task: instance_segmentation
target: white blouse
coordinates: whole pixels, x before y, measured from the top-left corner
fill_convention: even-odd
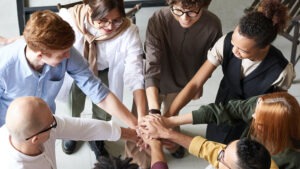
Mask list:
[[[98,70],[103,70],[109,67],[108,77],[110,91],[111,90],[121,101],[123,97],[123,91],[124,85],[129,88],[132,92],[138,89],[144,89],[143,61],[143,50],[142,45],[137,26],[132,23],[129,28],[114,38],[103,42],[98,42],[97,47],[97,64]],[[59,15],[71,25],[75,33],[76,39],[74,46],[82,55],[83,53],[83,48],[84,38],[83,34],[79,31],[76,25],[74,20],[66,9],[60,9]],[[97,34],[97,29],[85,22],[87,30],[92,34]]]

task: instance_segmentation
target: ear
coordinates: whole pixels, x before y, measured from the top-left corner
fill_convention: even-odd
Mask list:
[[[43,53],[41,51],[37,51],[39,52],[36,52],[36,55],[38,59],[42,59]]]
[[[32,137],[31,141],[33,145],[34,144],[37,144],[39,142],[39,138],[37,134],[36,136]]]

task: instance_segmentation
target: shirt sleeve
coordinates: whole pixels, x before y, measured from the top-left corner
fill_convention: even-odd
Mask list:
[[[296,76],[293,64],[292,63],[288,63],[288,64],[285,68],[281,73],[278,78],[272,85],[277,87],[282,90],[288,90],[291,86],[292,83]]]
[[[211,141],[209,141],[206,139],[200,136],[195,136],[197,137],[194,137],[190,145],[189,146],[189,153],[199,158],[202,158],[206,160],[215,167],[218,168],[219,163],[217,160],[218,153],[226,146],[223,144]]]
[[[70,51],[70,57],[67,61],[67,73],[72,77],[79,88],[91,99],[93,103],[97,104],[101,102],[108,94],[110,92],[106,85],[105,84],[101,82],[101,80],[95,76],[93,72],[89,69],[89,66],[87,62],[80,54],[76,49],[72,47]]]
[[[224,57],[223,56],[224,42],[226,35],[223,35],[214,45],[208,52],[207,57],[208,61],[217,67],[218,66],[222,63]]]
[[[159,162],[154,163],[151,168],[152,169],[168,169],[168,166],[166,162],[158,161]]]
[[[99,120],[93,119],[81,118],[63,117],[55,116],[57,122],[57,126],[55,130],[54,130],[57,139],[82,140],[81,141],[99,140],[103,140],[116,141],[120,139],[121,135],[121,129],[116,123]]]
[[[161,27],[159,22],[158,21],[158,17],[156,13],[149,19],[146,32],[145,49],[146,58],[145,71],[145,84],[146,88],[152,86],[154,86],[159,87],[160,79],[161,65],[162,49],[162,43],[160,38],[164,38],[163,37],[160,32],[162,31],[160,27]]]
[[[127,42],[127,50],[125,62],[124,81],[125,86],[128,86],[130,91],[133,91],[139,89],[144,89],[144,77],[143,70],[144,66],[143,61],[143,53],[142,44],[138,33],[138,29],[136,26],[132,25],[129,29],[125,42]]]
[[[242,120],[248,124],[250,124],[250,123],[252,119],[252,114],[253,114],[255,110],[258,97],[259,96],[255,96],[250,98],[246,100],[232,100],[225,104],[220,103],[218,104],[213,103],[206,105],[201,106],[198,110],[192,111],[193,120],[193,124],[204,124],[213,123],[215,124],[226,123],[230,125],[234,125],[238,121]]]

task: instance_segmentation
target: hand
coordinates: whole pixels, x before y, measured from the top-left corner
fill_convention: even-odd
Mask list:
[[[162,119],[160,115],[149,115],[143,118],[143,122],[139,125],[139,130],[143,136],[144,133],[147,137],[152,138],[164,138],[169,131],[169,130],[166,126],[166,125]]]

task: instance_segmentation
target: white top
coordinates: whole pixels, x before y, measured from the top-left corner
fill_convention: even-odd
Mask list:
[[[289,62],[283,71],[282,71],[277,80],[274,81],[272,85],[276,86],[283,90],[288,90],[290,87],[294,78],[296,77],[292,63]],[[209,62],[216,66],[218,66],[222,63],[223,59],[224,40],[225,40],[226,35],[223,35],[208,52],[207,58]],[[257,68],[262,61],[252,61],[248,59],[242,59],[241,71],[241,75],[242,77],[246,77],[248,75]]]
[[[106,122],[99,120],[80,118],[61,117],[55,116],[57,122],[57,126],[55,129],[51,129],[50,138],[44,144],[44,150],[42,154],[35,156],[30,156],[23,154],[17,150],[10,144],[9,137],[9,132],[4,124],[0,129],[0,138],[1,142],[0,147],[0,168],[3,169],[56,169],[55,147],[55,143],[56,139],[79,140],[85,141],[94,140],[105,140],[116,141],[120,139],[121,135],[121,131],[120,127],[115,124]]]
[[[110,89],[121,101],[123,97],[123,91],[124,85],[129,88],[130,92],[139,89],[144,89],[143,62],[143,50],[141,40],[139,36],[138,28],[132,23],[129,28],[114,38],[103,42],[98,42],[97,47],[97,64],[98,70],[103,70],[109,67],[108,77]],[[84,36],[78,29],[73,18],[71,16],[67,9],[60,9],[59,15],[71,25],[74,31],[76,36],[76,40],[74,46],[77,50],[83,54],[84,46]],[[89,32],[94,35],[97,35],[98,30],[86,22],[85,23],[86,27]]]

